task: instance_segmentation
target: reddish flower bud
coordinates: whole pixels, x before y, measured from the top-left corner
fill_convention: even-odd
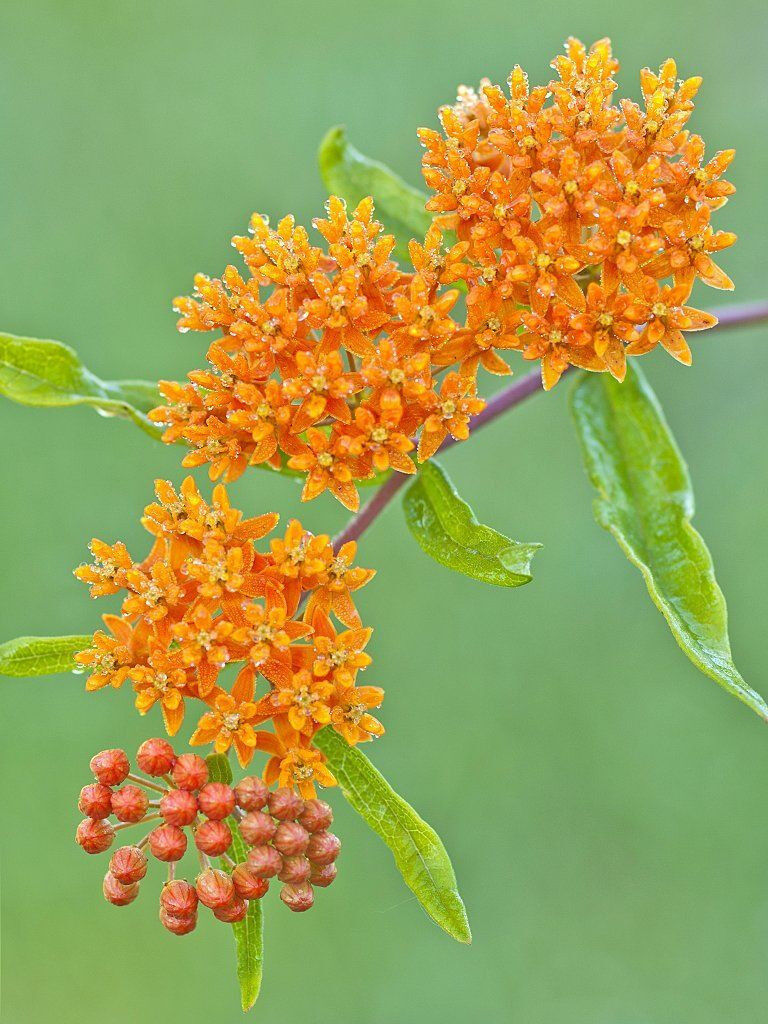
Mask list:
[[[265,879],[255,876],[246,863],[240,863],[234,869],[231,876],[237,895],[244,899],[259,899],[266,893],[269,887],[269,882]]]
[[[298,821],[308,832],[312,833],[326,829],[333,823],[333,813],[330,805],[323,801],[315,799],[305,801],[303,812],[298,817]]]
[[[248,845],[257,846],[263,845],[271,840],[275,833],[277,826],[271,815],[258,811],[251,811],[241,821],[239,827],[242,838]]]
[[[170,917],[181,918],[188,917],[196,913],[198,897],[195,887],[185,880],[177,879],[165,883],[160,895],[160,906]]]
[[[210,782],[200,790],[198,797],[198,805],[201,812],[212,820],[222,820],[233,812],[235,804],[235,795],[231,787],[221,782]]]
[[[173,767],[171,774],[174,783],[178,788],[189,791],[196,791],[206,784],[208,777],[208,769],[205,760],[196,754],[187,753],[180,755]]]
[[[316,865],[326,865],[332,863],[338,857],[341,847],[341,841],[335,834],[324,831],[313,833],[306,848],[306,856]]]
[[[130,766],[126,753],[120,749],[109,749],[98,753],[90,760],[90,768],[99,783],[108,786],[113,786],[121,784],[129,774]]]
[[[135,846],[125,846],[117,849],[113,854],[110,861],[110,870],[117,880],[124,885],[128,885],[138,882],[146,875],[148,862],[142,850]]]
[[[314,893],[311,885],[305,882],[297,885],[291,884],[287,884],[282,887],[280,894],[281,899],[289,909],[295,912],[303,912],[311,908],[314,902]]]
[[[106,820],[95,820],[87,817],[78,826],[76,832],[76,841],[88,854],[95,854],[104,852],[111,846],[115,834],[112,825]]]
[[[125,906],[132,902],[137,896],[139,892],[139,886],[138,882],[127,885],[120,882],[110,870],[105,875],[102,888],[103,894],[107,901],[116,906]]]
[[[112,811],[120,821],[134,823],[140,821],[146,813],[150,801],[145,791],[134,785],[128,785],[113,793],[111,799]]]
[[[226,823],[222,821],[213,821],[209,820],[202,823],[195,831],[195,844],[200,851],[211,856],[220,856],[228,850],[232,841],[231,831]]]
[[[111,802],[112,792],[109,787],[100,783],[85,785],[81,790],[78,802],[78,809],[85,815],[95,820],[100,820],[109,816],[111,812]]]
[[[247,901],[236,896],[230,903],[213,911],[215,919],[227,923],[235,923],[244,919],[247,913],[248,907]]]
[[[259,878],[270,878],[277,874],[282,868],[282,857],[274,847],[269,845],[261,845],[253,848],[248,854],[247,865],[250,871]]]
[[[197,922],[197,915],[193,914],[182,916],[175,916],[171,915],[161,906],[159,914],[159,918],[164,927],[172,933],[176,935],[184,935],[189,933],[195,929]]]
[[[250,776],[242,779],[235,788],[235,796],[237,805],[245,811],[252,811],[261,810],[267,802],[268,788],[264,782],[257,776]]]
[[[270,813],[276,818],[283,820],[295,820],[303,809],[303,799],[291,789],[284,787],[270,793],[268,797],[268,805]]]
[[[193,793],[185,790],[173,789],[160,798],[159,810],[166,823],[180,827],[190,825],[195,819],[198,807],[196,798]]]
[[[303,855],[283,857],[283,866],[279,873],[278,877],[281,881],[294,884],[308,881],[310,875],[311,867],[310,861]]]
[[[176,759],[174,749],[167,740],[160,738],[153,738],[145,741],[139,748],[137,755],[137,765],[144,772],[152,776],[162,776],[170,772]]]
[[[222,869],[208,868],[201,872],[196,879],[196,890],[198,898],[203,905],[211,909],[215,909],[225,905],[235,898],[235,890],[232,878]]]
[[[174,862],[182,859],[187,847],[187,837],[183,830],[173,825],[166,824],[155,828],[149,835],[149,847],[152,854],[159,860],[165,862]]]
[[[312,865],[309,881],[316,887],[326,887],[332,884],[337,875],[337,867],[335,863],[331,863],[326,865]]]
[[[282,821],[277,827],[273,841],[275,848],[284,856],[292,856],[303,853],[306,849],[309,841],[309,834],[301,825],[294,821]]]

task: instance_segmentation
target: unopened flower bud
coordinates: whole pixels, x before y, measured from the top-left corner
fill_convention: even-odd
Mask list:
[[[170,772],[176,759],[174,749],[168,741],[162,738],[153,738],[145,741],[139,748],[137,755],[137,764],[140,770],[152,776],[163,776]]]
[[[196,796],[189,791],[178,789],[173,789],[160,798],[159,810],[166,823],[181,827],[189,825],[195,820],[198,808]]]
[[[270,878],[277,874],[282,868],[282,857],[272,845],[261,845],[253,848],[248,854],[247,863],[249,870],[259,878]]]
[[[248,845],[259,846],[269,842],[275,834],[277,826],[271,815],[258,811],[250,811],[241,821],[239,827],[242,838]]]
[[[183,830],[176,826],[166,824],[155,828],[149,835],[149,848],[154,857],[163,862],[174,862],[182,859],[187,847],[187,837]]]
[[[235,796],[237,805],[245,811],[252,811],[261,810],[267,802],[268,789],[265,783],[257,776],[250,776],[242,779],[235,788]]]
[[[195,832],[195,844],[200,851],[210,856],[220,856],[228,850],[232,841],[231,831],[224,821],[204,821]]]
[[[314,893],[312,887],[309,883],[304,882],[300,884],[287,884],[282,887],[280,894],[280,898],[289,909],[295,912],[303,912],[311,908],[314,902]]]
[[[313,863],[321,866],[332,863],[338,857],[341,847],[341,841],[335,834],[324,831],[313,833],[306,848],[306,855]]]
[[[259,899],[266,893],[269,887],[269,882],[265,879],[255,876],[246,863],[240,863],[233,869],[231,877],[237,895],[244,899]]]
[[[273,840],[274,847],[284,856],[292,856],[303,853],[306,849],[310,838],[309,834],[301,825],[294,821],[282,821],[277,827]]]
[[[283,865],[278,875],[279,879],[284,882],[293,884],[306,882],[309,878],[311,870],[311,865],[309,860],[303,855],[283,857]]]
[[[117,849],[113,854],[110,861],[110,870],[117,880],[124,885],[129,885],[139,881],[146,875],[148,862],[146,857],[142,850],[135,846],[125,846]]]
[[[221,782],[209,782],[200,791],[198,795],[198,805],[201,812],[211,820],[222,820],[233,812],[235,804],[235,795],[231,787]]]
[[[80,822],[76,831],[76,841],[88,854],[95,854],[104,852],[111,846],[115,834],[112,826],[107,820],[96,820],[87,818]]]
[[[215,909],[225,905],[235,898],[235,890],[232,878],[223,869],[209,868],[201,872],[197,877],[195,887],[199,901],[205,906],[211,909]]]
[[[299,823],[309,832],[312,833],[327,829],[333,821],[333,813],[330,805],[321,800],[313,799],[305,801],[304,808],[298,818]]]
[[[137,896],[139,892],[139,883],[137,882],[127,885],[124,884],[117,879],[111,871],[108,871],[105,876],[102,887],[103,895],[107,901],[116,906],[125,906],[132,902]]]
[[[120,785],[129,774],[130,766],[126,753],[120,749],[108,749],[98,753],[90,760],[90,768],[99,783],[108,786]]]
[[[179,756],[174,765],[171,774],[174,784],[181,789],[194,792],[204,786],[208,779],[208,768],[204,759],[195,754],[187,753]]]
[[[109,787],[100,783],[93,783],[82,788],[78,802],[78,809],[85,815],[95,820],[100,820],[109,816],[111,812],[111,802],[112,792]]]
[[[239,897],[235,896],[231,902],[222,907],[215,909],[213,912],[216,919],[225,923],[235,923],[244,919],[248,910],[248,905],[247,901]]]
[[[149,799],[145,791],[134,785],[128,785],[118,790],[112,794],[111,801],[112,810],[119,821],[136,823],[141,820],[146,813],[149,803]]]
[[[169,915],[176,918],[185,917],[195,914],[198,902],[198,897],[195,887],[185,880],[175,879],[165,883],[160,895],[160,906]]]
[[[268,802],[269,811],[272,815],[280,820],[295,820],[303,809],[303,799],[291,789],[284,787],[269,793]]]
[[[331,863],[326,865],[312,865],[309,881],[313,886],[320,887],[326,887],[332,884],[337,875],[337,867],[335,863]]]
[[[161,906],[159,914],[159,918],[164,927],[172,933],[176,935],[184,935],[189,933],[195,929],[197,922],[197,913],[184,916],[175,916],[171,915]]]

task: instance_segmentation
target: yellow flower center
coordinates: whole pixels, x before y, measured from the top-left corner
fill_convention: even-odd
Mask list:
[[[389,434],[386,428],[382,426],[376,426],[371,432],[371,438],[374,442],[379,443],[385,442],[388,438]]]
[[[456,196],[460,196],[465,194],[467,190],[468,186],[466,180],[460,179],[455,181],[452,187],[452,191]]]
[[[564,184],[563,189],[567,196],[571,196],[575,194],[578,190],[578,186],[577,182],[573,180],[569,180]]]
[[[608,328],[612,326],[614,320],[613,316],[609,313],[602,313],[598,318],[598,324],[603,328]]]
[[[403,370],[396,367],[391,370],[389,374],[389,378],[392,383],[396,385],[402,384],[405,379],[405,374]]]
[[[523,147],[527,149],[533,149],[537,147],[537,142],[534,136],[530,134],[523,137],[522,142]]]
[[[536,257],[535,263],[537,267],[542,270],[546,270],[553,262],[552,258],[548,254],[542,253]]]
[[[291,254],[284,259],[283,266],[286,271],[290,274],[296,273],[300,266],[300,260],[295,255]]]
[[[338,311],[345,307],[345,299],[343,295],[336,294],[331,297],[330,301],[330,305],[333,310]]]
[[[562,341],[562,332],[558,330],[552,330],[549,334],[548,338],[550,345],[559,345]]]
[[[441,410],[444,418],[452,418],[456,412],[456,403],[452,400],[446,400],[441,405]]]
[[[704,238],[702,234],[699,234],[689,239],[689,247],[694,250],[698,251],[704,248]]]
[[[638,182],[634,180],[630,180],[625,187],[625,195],[632,197],[637,196],[641,190]]]
[[[616,240],[619,245],[625,248],[629,246],[632,240],[632,236],[630,232],[624,229],[619,231],[616,236]]]
[[[257,407],[256,412],[259,418],[264,419],[270,417],[271,413],[271,408],[269,404],[265,402],[261,402]]]
[[[313,375],[310,382],[312,388],[316,391],[322,391],[326,389],[328,384],[327,379],[322,373],[318,373]]]
[[[661,302],[656,302],[652,307],[651,311],[655,317],[662,317],[666,316],[668,312],[668,308],[665,304]]]
[[[236,732],[239,728],[241,724],[240,714],[234,713],[223,714],[221,719],[223,728],[229,732],[232,733]]]
[[[333,463],[333,456],[328,452],[321,452],[317,457],[317,462],[321,467],[326,468],[330,467]]]

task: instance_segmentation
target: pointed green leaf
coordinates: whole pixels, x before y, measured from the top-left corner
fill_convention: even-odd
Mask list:
[[[246,917],[241,921],[232,925],[236,945],[237,961],[237,976],[240,984],[242,1009],[245,1013],[255,1004],[260,992],[263,964],[263,913],[261,900],[250,900]],[[210,781],[231,784],[233,779],[232,771],[228,758],[220,753],[206,757]],[[241,837],[237,821],[233,816],[228,819],[233,838],[230,854],[236,863],[243,863],[247,858],[248,848]],[[231,865],[222,858],[219,863],[222,869],[231,874]]]
[[[449,568],[481,581],[499,586],[518,587],[531,581],[531,559],[542,545],[534,542],[524,543],[514,541],[493,529],[478,523],[470,507],[460,498],[446,472],[432,459],[421,466],[419,472],[404,494],[403,503],[407,525],[423,550],[435,560]]]
[[[63,406],[86,405],[93,407],[104,416],[119,416],[129,418],[151,436],[158,438],[163,431],[150,421],[146,414],[163,401],[155,384],[143,381],[104,381],[84,367],[74,350],[58,341],[23,338],[0,333],[0,394],[21,404],[33,406]]]
[[[414,238],[422,241],[432,221],[432,216],[425,208],[427,195],[409,185],[382,163],[367,158],[350,144],[343,125],[331,129],[322,141],[318,156],[321,176],[328,192],[344,199],[350,207],[355,207],[364,197],[373,196],[378,218],[396,239],[396,253],[403,260],[409,260],[408,242]]]
[[[447,853],[438,835],[390,785],[359,749],[352,747],[330,727],[326,727],[315,736],[315,744],[326,755],[328,766],[336,777],[343,794],[350,804],[382,839],[392,852],[398,870],[429,916],[452,937],[463,943],[471,943],[471,934],[464,905],[458,891],[455,875]]]
[[[715,577],[712,559],[704,541],[691,524],[695,503],[688,471],[656,397],[641,371],[631,366],[622,385],[606,374],[585,374],[579,377],[572,392],[572,407],[587,471],[598,494],[593,505],[597,522],[613,535],[628,558],[642,573],[652,599],[666,619],[677,642],[695,666],[768,721],[768,706],[763,698],[746,684],[733,663],[728,635],[726,602]]]
[[[74,635],[54,637],[19,637],[0,644],[0,675],[17,677],[36,676],[75,671],[77,667],[73,655],[90,647],[92,643],[92,635]]]

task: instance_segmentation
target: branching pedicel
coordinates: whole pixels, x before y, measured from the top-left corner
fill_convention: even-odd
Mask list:
[[[104,883],[104,896],[118,906],[133,900],[146,869],[145,848],[172,867],[161,897],[161,922],[176,935],[193,930],[199,902],[244,929],[274,875],[284,882],[282,898],[293,911],[311,907],[314,887],[331,884],[340,843],[326,830],[333,816],[314,788],[336,785],[391,847],[403,875],[429,913],[453,936],[469,941],[466,918],[442,844],[353,747],[384,733],[375,712],[384,690],[359,683],[371,630],[362,626],[353,596],[375,573],[355,566],[357,538],[399,488],[397,473],[416,478],[407,500],[410,526],[428,551],[466,574],[510,587],[526,583],[534,545],[518,545],[475,521],[439,468],[418,471],[444,444],[465,440],[486,403],[478,394],[479,371],[505,376],[512,371],[500,353],[514,351],[540,363],[543,388],[551,389],[570,365],[625,381],[628,359],[661,346],[683,364],[692,360],[684,332],[713,327],[718,319],[687,304],[696,279],[717,289],[733,288],[711,255],[735,242],[735,235],[711,228],[710,217],[735,190],[722,179],[734,151],[704,161],[704,143],[686,129],[701,79],[679,82],[674,61],[641,73],[643,103],[613,102],[617,64],[606,39],[586,48],[573,38],[553,64],[558,79],[532,90],[519,66],[509,75],[509,95],[484,80],[478,92],[462,86],[456,105],[440,110],[443,132],[421,129],[429,227],[407,246],[412,272],[392,260],[398,241],[375,220],[373,198],[358,196],[360,178],[386,182],[383,211],[408,222],[405,185],[349,149],[356,173],[327,202],[327,217],[313,223],[326,244],[321,248],[288,216],[272,229],[264,216],[253,215],[250,235],[232,239],[248,271],[227,267],[221,278],[196,277],[194,297],[176,299],[180,331],[215,331],[206,369],[192,371],[187,384],[160,382],[166,403],[148,413],[167,441],[187,444],[183,466],[209,465],[211,479],[233,480],[257,464],[304,477],[304,502],[328,490],[350,510],[359,510],[358,482],[389,478],[336,544],[291,520],[284,535],[276,535],[277,515],[242,518],[219,483],[209,504],[189,476],[178,490],[162,479],[142,521],[154,540],[147,557],[137,563],[121,543],[92,542],[94,562],[75,571],[97,597],[124,593],[120,616],[108,613],[90,648],[75,655],[93,690],[131,683],[140,714],[159,705],[168,734],[177,734],[189,706],[199,717],[190,744],[214,749],[207,762],[152,738],[138,752],[139,767],[164,784],[133,776],[123,751],[104,751],[91,762],[97,780],[81,793],[78,841],[87,852],[102,852],[114,840],[113,813],[121,824],[164,819],[140,844],[116,850]],[[705,551],[683,584],[674,573],[684,558],[670,522],[688,528],[681,488],[660,482],[652,498],[677,510],[643,551],[626,539],[633,525],[605,523],[651,580],[653,596],[690,659],[765,717],[768,709],[732,668],[724,619],[720,635],[713,616],[722,601]],[[576,420],[591,416],[592,442],[606,445],[600,471],[610,463],[611,430],[636,429],[631,417],[646,417],[659,441],[676,450],[643,379],[635,374],[623,386],[580,397]],[[257,955],[252,952],[253,931],[237,932],[245,1007],[259,991],[260,923]],[[191,829],[204,867],[194,886],[174,875],[187,844],[185,829]],[[225,755],[232,747],[244,769],[257,752],[267,756],[262,779],[249,775],[233,788]],[[481,423],[538,389],[525,380],[496,398]],[[352,782],[362,776],[378,802],[365,802]],[[598,423],[600,401],[615,403],[612,423]],[[683,607],[692,638],[677,632],[674,617]],[[616,487],[635,468],[615,463]],[[694,602],[710,593],[706,615]],[[608,506],[612,495],[593,472]]]

